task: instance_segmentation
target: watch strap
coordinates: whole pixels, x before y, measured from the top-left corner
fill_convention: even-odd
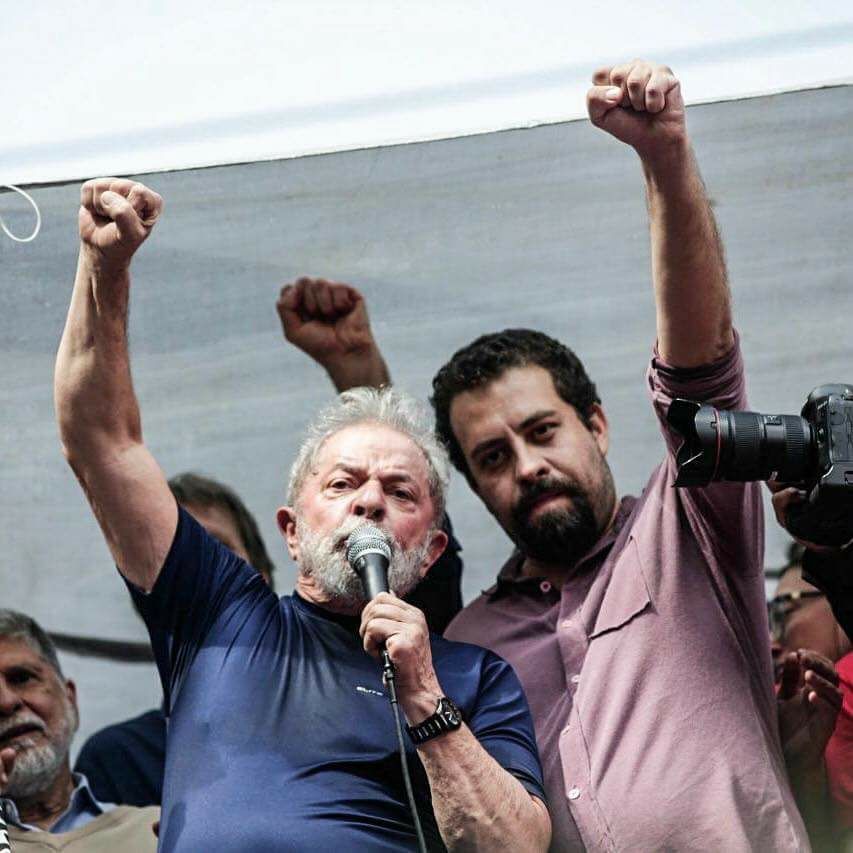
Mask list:
[[[405,727],[413,743],[419,745],[460,727],[462,723],[462,715],[460,709],[447,697],[440,697],[437,703],[436,711],[429,717],[418,725]]]

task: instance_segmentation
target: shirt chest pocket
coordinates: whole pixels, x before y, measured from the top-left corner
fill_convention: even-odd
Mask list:
[[[632,535],[608,572],[606,564],[591,588],[584,605],[584,620],[590,640],[610,632],[619,630],[645,612],[653,609],[652,597],[644,575],[639,546]]]

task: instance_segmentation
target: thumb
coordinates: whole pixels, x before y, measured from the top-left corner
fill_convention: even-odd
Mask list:
[[[621,88],[613,86],[598,85],[591,88],[587,94],[587,108],[590,119],[594,125],[600,126],[606,114],[619,105],[623,94]]]
[[[796,653],[790,653],[784,660],[779,690],[777,695],[779,699],[789,699],[795,696],[799,685],[801,670],[799,658]]]
[[[289,340],[292,333],[302,326],[303,322],[299,314],[300,302],[300,298],[298,288],[292,285],[288,285],[283,287],[276,305],[279,315],[285,337]]]
[[[123,196],[110,190],[103,192],[100,198],[100,205],[106,215],[115,222],[119,237],[123,243],[134,244],[139,244],[146,238],[147,232],[141,221],[137,212],[128,200]]]

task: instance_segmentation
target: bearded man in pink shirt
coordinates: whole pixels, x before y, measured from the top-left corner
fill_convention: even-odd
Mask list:
[[[764,599],[762,509],[759,483],[715,483],[703,489],[673,489],[679,438],[665,420],[671,400],[680,396],[727,409],[747,409],[743,368],[719,236],[687,134],[680,84],[669,67],[637,61],[598,70],[587,99],[591,122],[638,152],[645,179],[650,219],[657,341],[646,376],[651,404],[660,423],[666,453],[639,498],[618,496],[607,461],[609,424],[597,392],[575,354],[539,331],[512,329],[482,337],[456,353],[433,381],[437,426],[458,469],[517,546],[492,587],[459,614],[445,633],[451,639],[480,643],[502,655],[514,666],[526,691],[535,722],[553,825],[552,850],[762,850],[807,850],[810,844],[788,782],[778,726]]]

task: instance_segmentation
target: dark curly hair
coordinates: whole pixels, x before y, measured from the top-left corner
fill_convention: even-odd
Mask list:
[[[544,333],[528,329],[508,329],[481,336],[467,346],[457,351],[434,377],[431,401],[435,411],[437,434],[446,446],[451,460],[455,467],[464,474],[470,485],[474,483],[460,446],[452,430],[450,419],[450,410],[453,399],[462,392],[484,386],[514,367],[540,366],[549,372],[557,392],[564,401],[575,408],[585,425],[589,427],[589,417],[592,406],[600,402],[594,383],[590,380],[581,362],[572,350]]]

